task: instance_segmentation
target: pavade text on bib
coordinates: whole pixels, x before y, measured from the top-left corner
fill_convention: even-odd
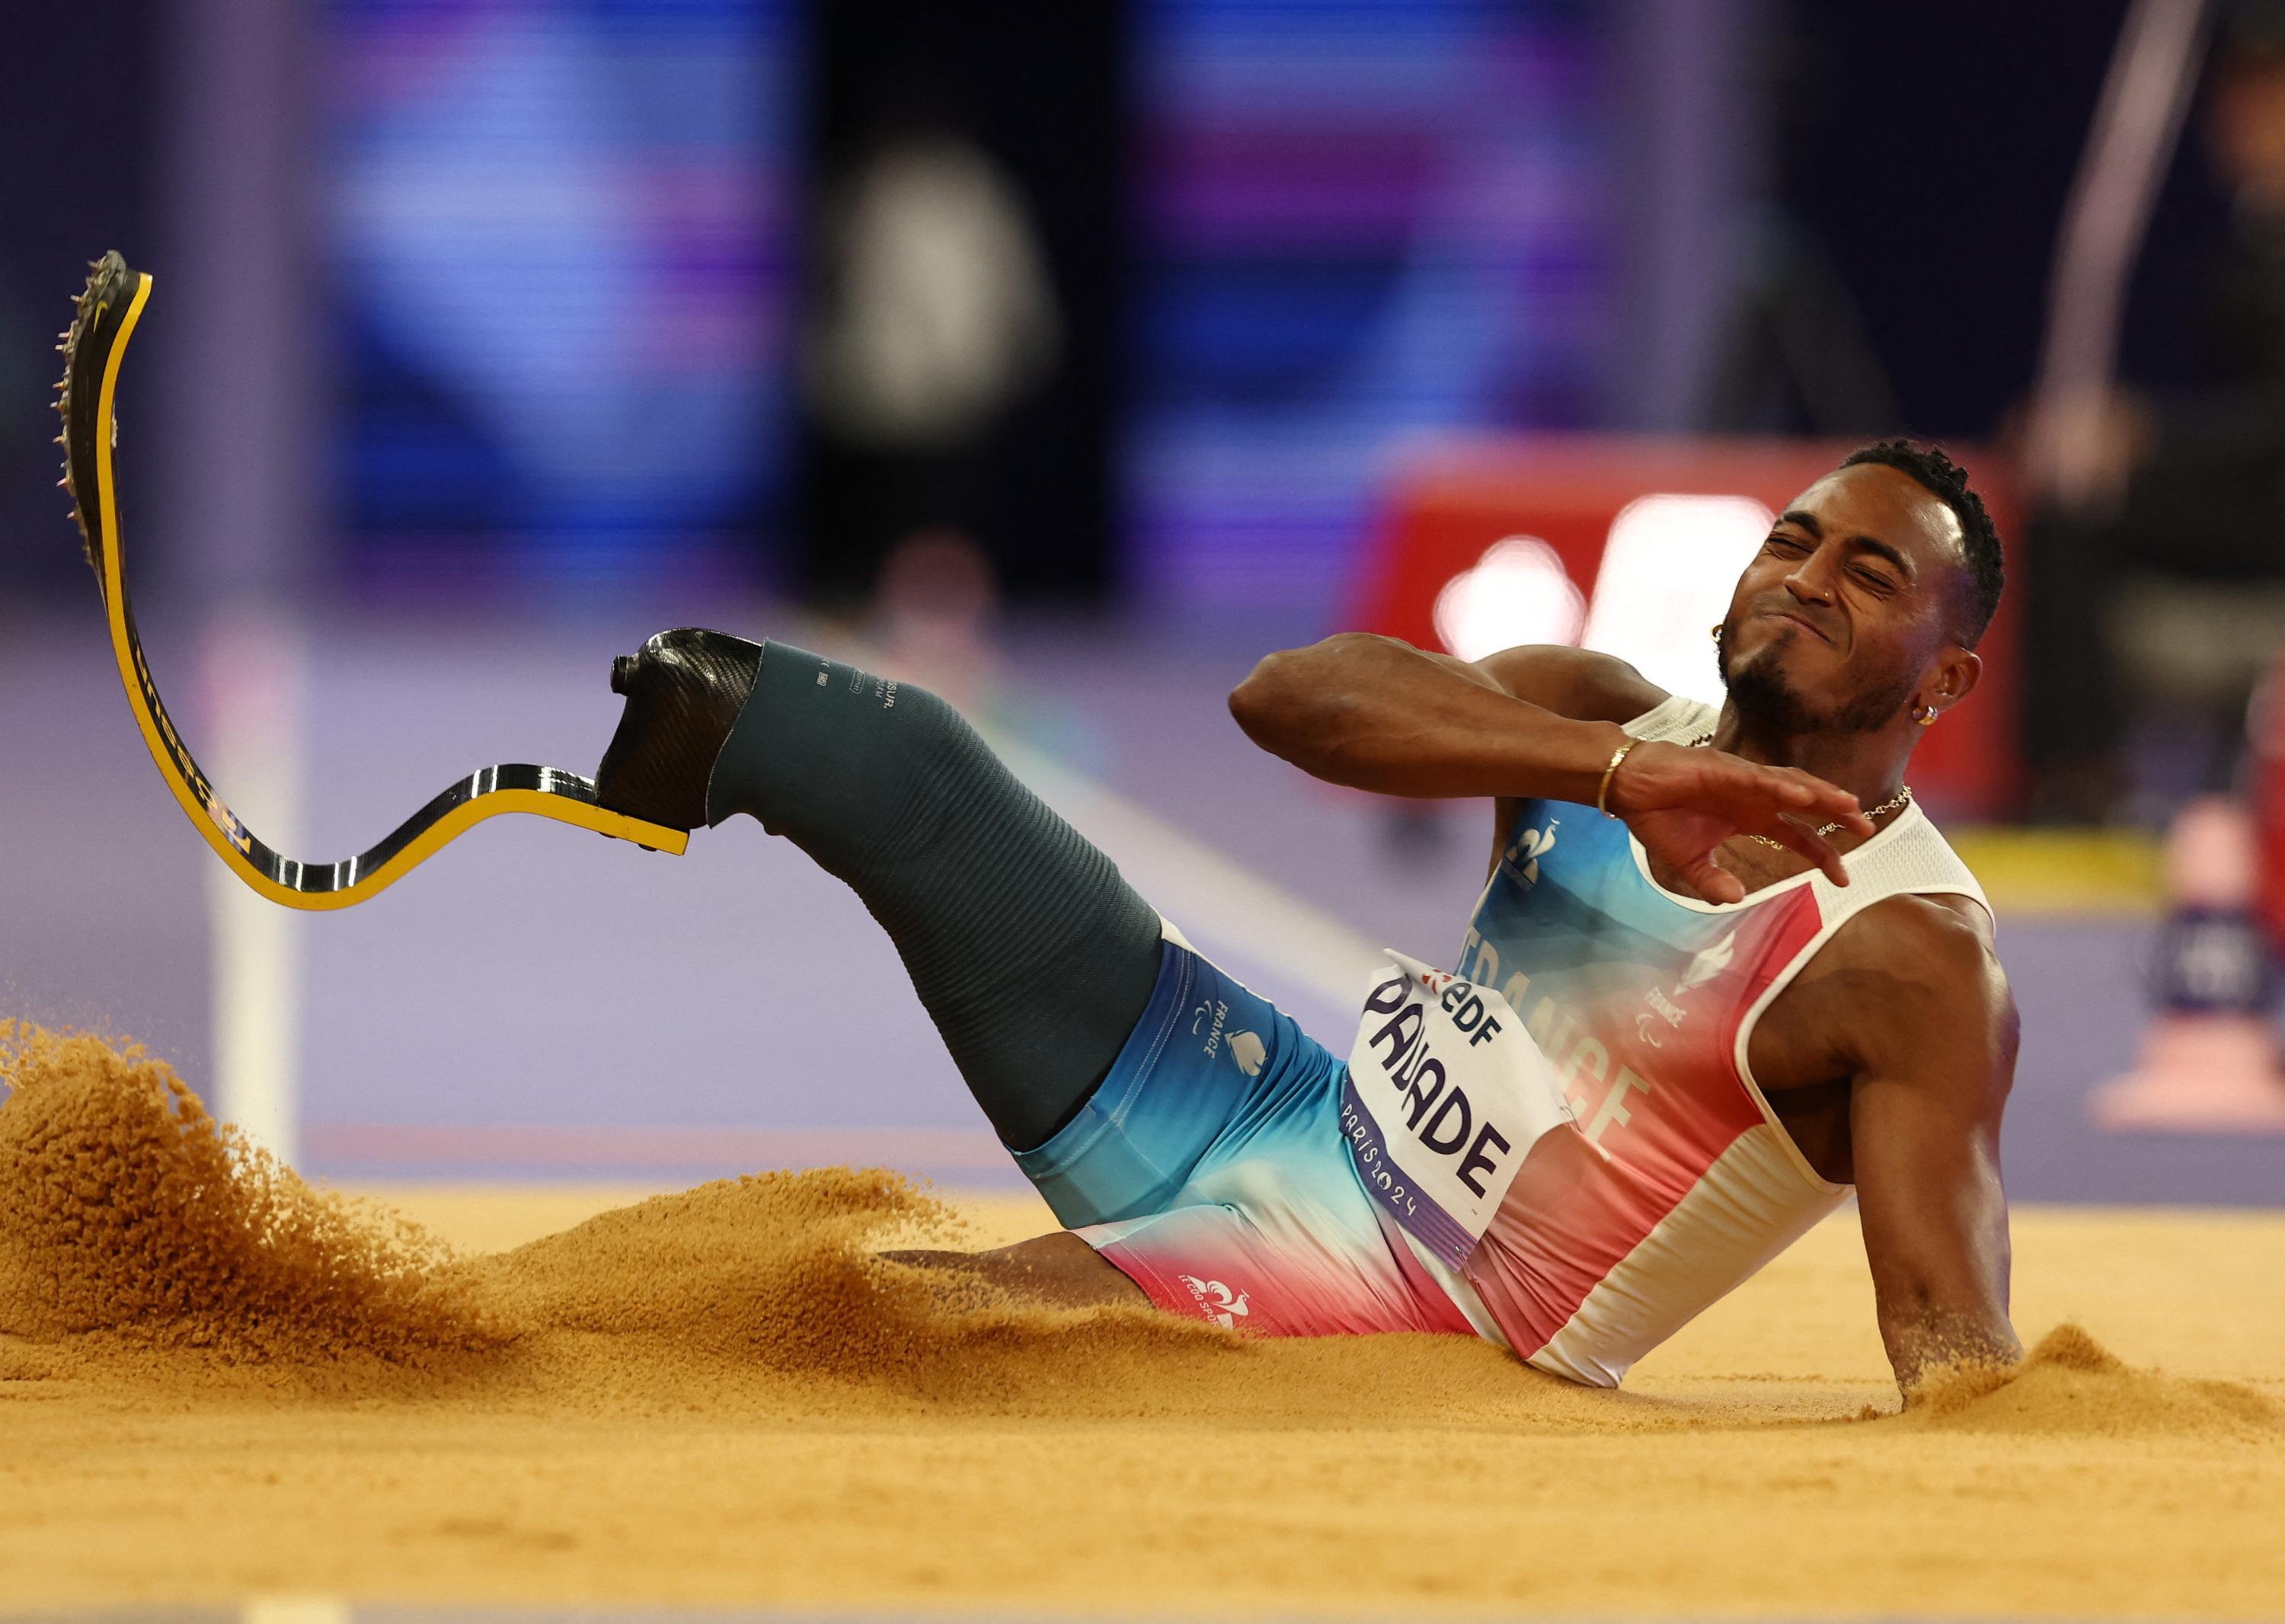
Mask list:
[[[1385,965],[1374,972],[1343,1087],[1342,1126],[1367,1191],[1430,1253],[1457,1269],[1488,1228],[1530,1145],[1547,1131],[1574,1126],[1572,1112],[1543,1056],[1502,996],[1387,948]]]

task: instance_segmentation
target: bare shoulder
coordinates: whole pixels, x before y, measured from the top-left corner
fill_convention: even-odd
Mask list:
[[[1854,974],[1874,974],[1983,1003],[2007,997],[2007,986],[1990,915],[1971,898],[1950,893],[1895,895],[1882,899],[1849,920],[1818,957]]]
[[[1964,895],[1936,894],[1887,897],[1849,921],[1818,955],[1815,970],[1853,988],[1854,1024],[1864,1044],[1923,1051],[1975,1047],[2011,1066],[2019,1029],[2018,1015],[1997,945],[1991,920],[1982,906]]]
[[[1492,683],[1512,696],[1575,720],[1625,722],[1640,716],[1669,697],[1666,692],[1646,679],[1630,664],[1612,655],[1560,645],[1527,645],[1506,649],[1473,663]]]

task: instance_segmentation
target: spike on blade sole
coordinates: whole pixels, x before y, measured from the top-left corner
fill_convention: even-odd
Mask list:
[[[82,470],[75,470],[73,451],[75,434],[84,442],[105,431],[101,426],[82,422],[75,426],[75,408],[83,411],[88,403],[75,394],[71,384],[82,357],[82,341],[107,306],[99,299],[104,290],[130,278],[123,259],[114,251],[90,262],[84,290],[72,302],[75,315],[60,336],[56,350],[65,357],[62,380],[55,386],[56,409],[64,420],[62,489],[76,497]],[[75,501],[71,516],[82,537],[82,554],[92,568],[97,564],[88,514]],[[108,426],[110,443],[117,444],[116,420]]]

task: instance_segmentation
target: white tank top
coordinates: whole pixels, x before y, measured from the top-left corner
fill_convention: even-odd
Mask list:
[[[1457,1273],[1412,1247],[1480,1333],[1508,1345],[1533,1366],[1580,1383],[1614,1386],[1637,1360],[1762,1267],[1842,1202],[1849,1191],[1818,1176],[1783,1128],[1752,1075],[1747,1056],[1755,1022],[1814,955],[1856,914],[1896,894],[1957,894],[1990,908],[1975,878],[1915,803],[1843,859],[1852,883],[1838,888],[1816,869],[1778,883],[1734,905],[1705,904],[1661,889],[1625,824],[1570,802],[1526,801],[1472,918],[1455,973],[1502,992],[1551,1064],[1577,1114],[1578,1130],[1549,1134],[1534,1145],[1486,1234]],[[1677,695],[1624,726],[1637,739],[1686,741],[1711,733],[1716,712]]]

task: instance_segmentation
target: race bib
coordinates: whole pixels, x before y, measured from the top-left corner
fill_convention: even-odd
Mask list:
[[[1574,1119],[1548,1063],[1502,995],[1386,949],[1387,965],[1374,973],[1344,1084],[1342,1124],[1367,1190],[1423,1247],[1457,1269],[1484,1234],[1529,1149],[1541,1135]]]

